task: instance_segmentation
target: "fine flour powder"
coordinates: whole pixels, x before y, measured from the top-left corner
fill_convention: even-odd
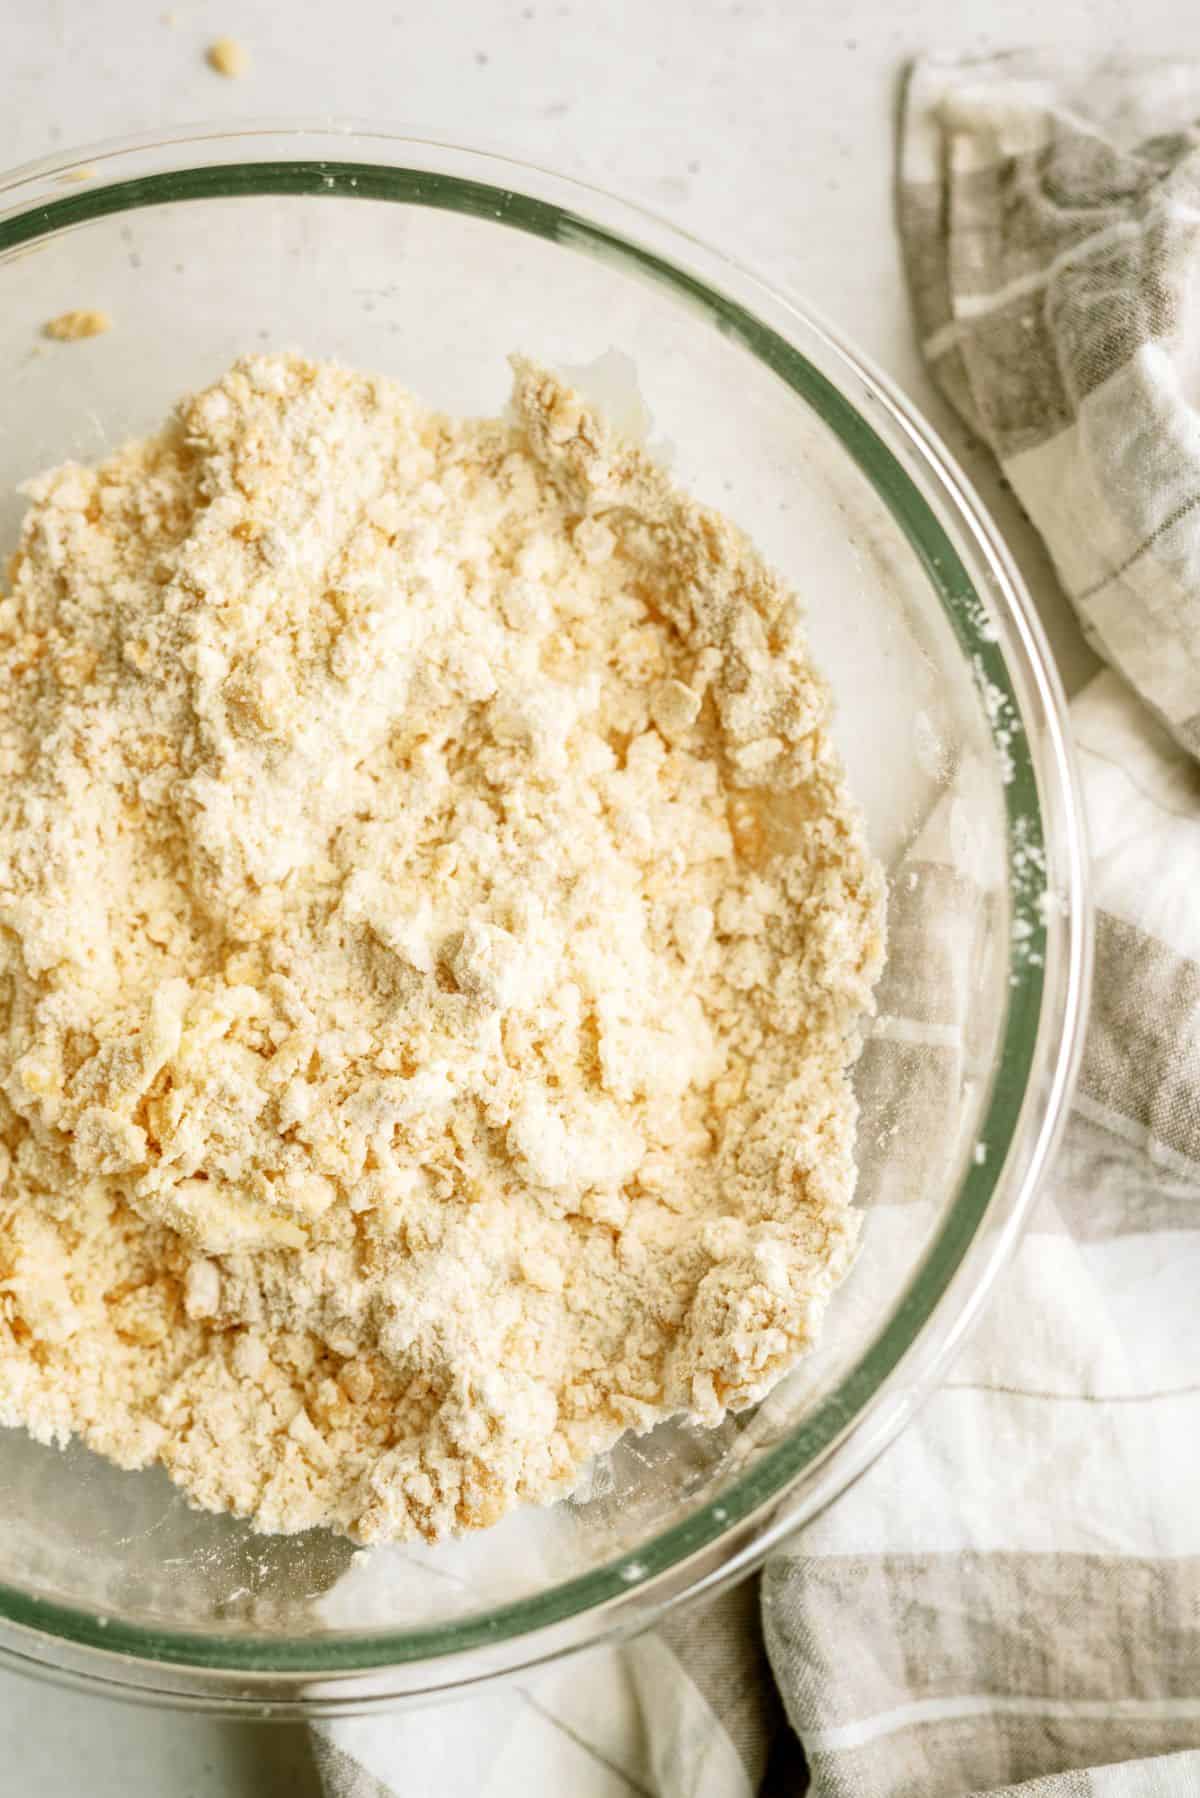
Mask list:
[[[68,464],[34,480],[0,615],[0,1415],[53,1443],[76,1434],[126,1468],[162,1463],[196,1503],[285,1531],[324,1523],[361,1541],[444,1536],[571,1490],[596,1452],[674,1412],[710,1422],[759,1398],[803,1352],[854,1249],[854,1104],[846,1075],[882,960],[882,886],[828,735],[829,695],[808,661],[795,598],[730,523],[687,498],[639,448],[615,438],[557,378],[518,360],[511,419],[458,421],[429,411],[393,383],[291,356],[249,356],[149,438],[90,468]]]

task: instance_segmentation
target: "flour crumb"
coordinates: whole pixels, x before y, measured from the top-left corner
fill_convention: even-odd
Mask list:
[[[43,327],[43,335],[52,340],[62,342],[73,342],[85,340],[110,331],[113,323],[111,316],[105,311],[85,308],[69,310],[47,321]],[[79,174],[78,179],[85,178]]]
[[[238,40],[228,36],[224,36],[211,43],[206,52],[206,59],[213,70],[225,78],[236,79],[244,76],[249,71],[250,59],[248,48]]]
[[[706,1424],[758,1401],[810,1345],[856,1242],[852,1064],[883,957],[883,886],[829,736],[830,696],[808,659],[797,600],[729,521],[697,505],[551,374],[517,359],[512,419],[454,419],[429,410],[393,382],[299,357],[258,355],[181,405],[160,435],[35,477],[0,614],[0,1419],[50,1443],[78,1436],[125,1468],[162,1464],[196,1504],[284,1532],[325,1524],[361,1542],[446,1536],[571,1492],[622,1433],[683,1412]]]

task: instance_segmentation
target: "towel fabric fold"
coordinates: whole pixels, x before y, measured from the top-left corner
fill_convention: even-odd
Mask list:
[[[856,1487],[772,1560],[761,1580],[623,1650],[606,1650],[459,1707],[332,1727],[316,1744],[329,1798],[523,1798],[532,1790],[589,1798],[799,1798],[805,1748],[816,1798],[949,1798],[1020,1791],[1026,1798],[1200,1798],[1200,72],[1176,61],[1072,65],[1034,54],[919,64],[909,79],[901,142],[900,225],[919,331],[935,379],[995,455],[1046,542],[1087,634],[1110,665],[1072,708],[1091,836],[1097,935],[1094,998],[1082,1076],[1065,1143],[1011,1271],[943,1388]]]

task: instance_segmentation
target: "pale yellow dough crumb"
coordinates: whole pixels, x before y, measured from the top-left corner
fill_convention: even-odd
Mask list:
[[[809,1346],[855,1247],[852,1063],[882,957],[882,886],[829,736],[829,695],[808,660],[797,599],[728,521],[696,504],[550,374],[517,361],[512,421],[446,418],[386,380],[290,356],[251,356],[179,409],[164,431],[89,468],[71,463],[34,479],[0,621],[0,1419],[54,1443],[76,1434],[126,1468],[162,1463],[196,1503],[281,1531],[326,1524],[363,1541],[445,1536],[568,1492],[621,1433],[684,1411],[704,1424],[758,1400]]]
[[[70,310],[46,322],[43,328],[43,334],[54,341],[73,342],[84,340],[104,333],[112,328],[113,320],[109,314],[101,310],[84,308]]]
[[[248,49],[238,40],[226,36],[213,41],[206,53],[207,62],[214,71],[226,78],[240,78],[248,72],[250,61]]]

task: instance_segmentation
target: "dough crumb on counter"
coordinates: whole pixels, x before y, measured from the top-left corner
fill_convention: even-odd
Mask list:
[[[85,340],[107,332],[112,328],[113,320],[107,312],[98,309],[82,308],[67,311],[47,321],[43,327],[43,335],[52,340],[62,342],[73,342]]]
[[[206,52],[206,59],[213,70],[225,78],[235,79],[243,76],[249,71],[250,57],[246,46],[238,40],[228,36],[224,36],[211,43]]]

